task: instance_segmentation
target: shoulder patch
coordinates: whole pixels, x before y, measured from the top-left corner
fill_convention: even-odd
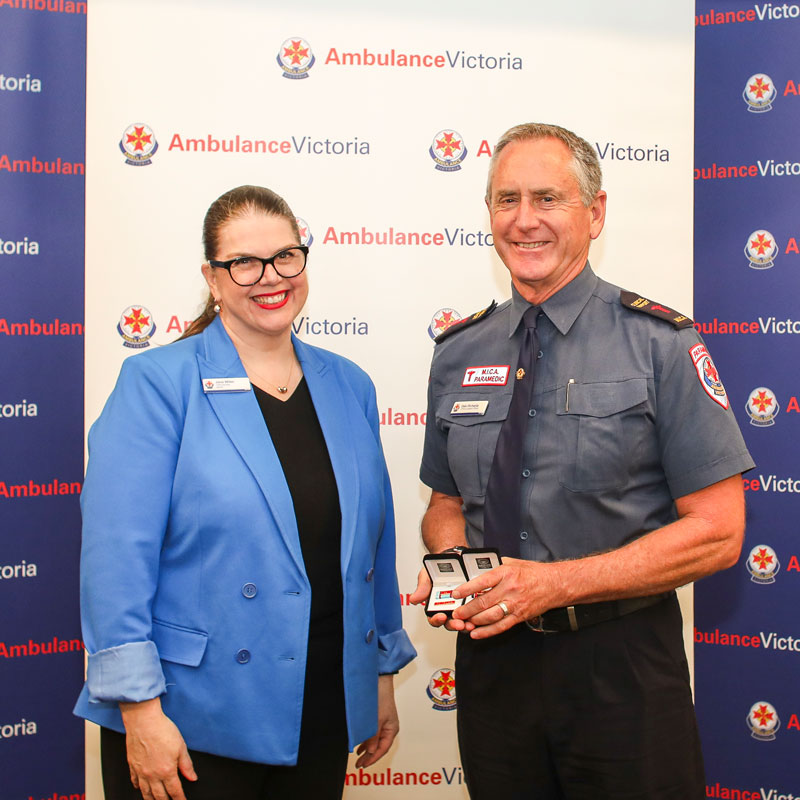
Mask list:
[[[692,319],[672,309],[642,297],[635,293],[623,290],[620,293],[620,299],[623,306],[629,309],[642,312],[666,321],[671,323],[677,329],[682,329],[693,325]]]
[[[469,316],[464,318],[453,324],[437,336],[434,341],[437,345],[453,334],[457,333],[467,328],[473,324],[488,317],[497,307],[497,303],[493,300],[489,306]]]

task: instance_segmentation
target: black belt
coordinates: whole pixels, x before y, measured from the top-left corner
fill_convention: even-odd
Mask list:
[[[552,609],[539,616],[526,620],[526,624],[531,630],[542,633],[551,633],[575,631],[623,616],[656,604],[672,596],[672,591],[656,595],[570,606]]]

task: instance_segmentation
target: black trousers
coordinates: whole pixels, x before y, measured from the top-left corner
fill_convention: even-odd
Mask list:
[[[539,634],[520,624],[501,636],[477,641],[459,633],[456,663],[459,745],[464,773],[472,800],[687,800],[705,798],[705,778],[682,638],[682,620],[676,597],[628,615],[575,632]]]

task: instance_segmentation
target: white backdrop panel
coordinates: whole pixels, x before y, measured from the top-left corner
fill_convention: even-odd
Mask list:
[[[467,243],[490,232],[483,199],[489,147],[511,125],[526,121],[554,122],[571,128],[599,147],[609,196],[607,228],[592,250],[592,264],[603,277],[690,313],[692,300],[693,4],[687,0],[667,4],[582,0],[564,4],[513,0],[492,11],[481,2],[435,7],[415,1],[387,9],[349,0],[332,7],[318,2],[300,6],[252,1],[92,0],[88,21],[86,425],[97,417],[124,359],[138,351],[125,347],[116,327],[125,308],[142,306],[156,326],[148,347],[177,339],[182,322],[194,318],[202,299],[200,228],[206,208],[221,193],[244,182],[266,185],[283,195],[311,230],[310,300],[298,321],[300,338],[351,357],[373,376],[386,422],[382,432],[397,504],[399,577],[402,595],[413,591],[422,553],[418,529],[428,492],[417,480],[428,368],[433,346],[427,330],[435,311],[450,307],[463,316],[509,295],[507,274],[490,247]],[[396,679],[402,732],[390,755],[368,772],[391,785],[347,786],[346,797],[467,796],[460,775],[453,713],[435,710],[426,692],[433,672],[453,666],[454,637],[429,630],[419,609],[404,608],[405,622],[421,656]],[[118,147],[124,130],[135,122],[150,127],[158,143],[150,165],[130,166]],[[415,54],[444,57],[443,68],[341,64],[344,53],[365,53]],[[285,79],[277,58],[282,43],[289,38],[306,40],[316,60],[305,79]],[[436,133],[454,130],[469,151],[457,171],[439,172],[428,152]],[[396,245],[354,244],[347,233],[383,234],[439,234],[442,244]],[[289,143],[283,153],[241,153],[244,139]],[[349,142],[357,154],[309,153],[308,142]],[[94,735],[90,732],[89,800],[100,798]],[[461,57],[519,63],[521,69],[467,67]],[[208,152],[209,139],[233,141],[238,134],[241,152]],[[187,147],[186,139],[205,140],[206,152]]]

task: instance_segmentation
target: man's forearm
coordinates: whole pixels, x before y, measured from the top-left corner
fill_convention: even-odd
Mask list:
[[[680,519],[617,550],[551,565],[559,574],[556,580],[565,596],[561,605],[659,593],[701,578],[732,565],[739,556],[744,530],[744,502],[740,476],[735,476],[677,501]]]
[[[421,528],[423,541],[429,552],[438,553],[450,547],[466,545],[465,526],[461,498],[442,494],[434,491],[427,509],[422,521]]]

